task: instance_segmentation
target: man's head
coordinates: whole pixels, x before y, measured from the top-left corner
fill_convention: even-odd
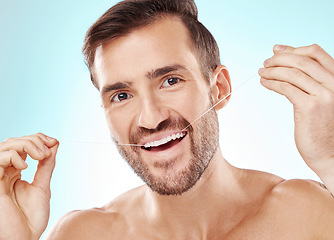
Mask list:
[[[96,83],[101,95],[107,122],[112,136],[120,152],[135,171],[152,189],[160,194],[181,194],[193,186],[200,178],[214,156],[218,146],[218,122],[215,110],[225,105],[226,101],[222,102],[192,126],[185,128],[213,104],[223,98],[230,90],[228,74],[224,66],[218,66],[207,73],[203,72],[203,67],[188,28],[178,15],[166,13],[150,23],[101,43],[95,48],[93,61],[91,68]],[[157,3],[171,3],[167,1],[127,1],[122,4],[130,2],[148,4],[152,8]],[[122,19],[131,19],[133,12],[123,12]],[[186,2],[191,7],[193,2]],[[143,147],[127,145],[139,145]]]
[[[127,0],[119,3],[110,8],[107,12],[100,17],[96,22],[87,32],[84,43],[83,50],[84,55],[91,74],[91,79],[94,85],[99,89],[98,80],[95,75],[94,70],[95,55],[98,47],[114,39],[121,37],[130,33],[137,29],[150,25],[162,17],[173,16],[177,17],[181,20],[188,31],[193,48],[200,63],[202,72],[205,78],[209,79],[210,75],[220,63],[219,49],[214,38],[204,25],[198,21],[198,15],[197,8],[193,0]]]

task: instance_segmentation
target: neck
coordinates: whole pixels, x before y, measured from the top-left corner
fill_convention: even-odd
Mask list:
[[[230,223],[235,216],[234,211],[239,205],[238,189],[240,189],[238,182],[238,177],[239,171],[228,163],[222,156],[220,148],[218,148],[208,167],[205,171],[200,179],[193,188],[179,196],[162,196],[148,189],[146,194],[149,212],[147,216],[152,216],[152,221],[159,225],[164,227],[168,233],[174,232],[176,237],[189,237],[193,238],[198,237],[203,238],[209,236],[211,231],[217,233],[217,224],[221,224],[222,220],[227,218]]]

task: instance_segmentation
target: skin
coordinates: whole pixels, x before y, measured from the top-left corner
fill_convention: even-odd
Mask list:
[[[46,239],[233,239],[331,239],[334,234],[334,201],[329,192],[317,183],[303,180],[285,180],[272,174],[232,167],[223,157],[219,146],[209,165],[195,186],[181,195],[173,196],[162,196],[153,191],[145,185],[127,192],[101,208],[72,212],[61,218],[48,235]],[[192,49],[188,36],[188,32],[179,19],[168,17],[160,20],[149,26],[140,29],[106,44],[97,51],[95,70],[105,110],[106,119],[112,135],[119,143],[128,144],[130,134],[140,127],[154,129],[161,122],[168,118],[181,116],[190,122],[206,110],[209,103],[208,90],[210,89],[213,102],[217,102],[230,92],[230,79],[225,66],[218,66],[211,76],[210,85],[206,82],[200,71],[198,60]],[[291,87],[280,87],[279,84],[290,85],[294,80],[286,77],[291,68],[298,69],[290,66],[294,61],[289,58],[300,57],[293,49],[281,62],[277,59],[280,53],[275,52],[275,56],[266,62],[265,69],[261,70],[262,84],[269,89],[281,93],[290,98],[294,95],[284,94],[281,89],[287,90]],[[151,172],[158,176],[164,174],[163,168],[157,168],[154,162],[160,163],[178,156],[172,170],[179,171],[189,162],[189,139],[186,137],[168,152],[145,152],[141,148],[143,159],[148,165]],[[302,142],[309,120],[313,116],[308,116],[296,122],[296,141],[303,158],[321,174],[322,169],[307,151],[314,138]],[[53,163],[58,143],[51,144],[35,137],[30,137],[35,146],[47,146],[51,152],[41,156],[34,155],[36,150],[25,149],[19,153],[26,153],[39,160]],[[132,82],[130,86],[120,90],[132,96],[120,102],[108,102],[118,93],[114,91],[103,94],[103,89],[118,82]],[[151,78],[147,74],[156,69],[174,64],[185,66],[183,70],[175,70],[164,75]],[[171,86],[164,87],[165,80],[172,76],[185,80]],[[13,165],[19,173],[23,161],[12,158],[11,164],[2,167],[7,171],[9,165]],[[141,140],[141,144],[171,134],[162,132]],[[25,226],[20,221],[6,227],[7,232],[16,232],[17,226]],[[215,107],[216,112],[227,104],[227,98]],[[37,226],[44,226],[47,221],[44,217],[37,222]],[[0,149],[10,149],[9,141],[0,145]],[[302,99],[295,98],[294,105],[302,106]],[[44,178],[42,190],[49,184],[49,179]],[[327,58],[328,66],[332,66],[334,60]],[[330,162],[324,154],[320,161]],[[52,171],[50,166],[46,175],[50,178]],[[22,230],[23,233],[29,232],[29,226]],[[20,142],[20,138],[12,140],[17,144]],[[6,206],[5,202],[0,201],[1,206]],[[274,75],[276,69],[281,75]],[[37,239],[36,238],[19,238],[15,239]],[[2,196],[11,196],[4,192]],[[1,154],[5,154],[6,150],[2,150]]]
[[[55,165],[55,157],[59,145],[57,140],[40,133],[34,135],[17,138],[11,138],[0,143],[0,210],[1,214],[0,219],[0,239],[38,239],[47,226],[50,208],[50,200],[51,196],[50,185],[51,176]],[[25,181],[21,180],[21,171],[29,166],[25,163],[27,155],[38,161],[38,167],[33,182],[30,184]]]
[[[285,96],[293,105],[294,109],[295,131],[295,139],[298,150],[306,163],[322,180],[330,191],[334,194],[334,152],[334,120],[334,59],[329,55],[319,46],[315,44],[310,46],[297,48],[278,45],[274,47],[274,56],[264,62],[264,68],[259,70],[262,85],[269,89]]]

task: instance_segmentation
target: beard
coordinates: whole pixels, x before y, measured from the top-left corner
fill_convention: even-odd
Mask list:
[[[162,168],[165,172],[161,176],[157,176],[152,173],[142,157],[140,153],[140,147],[132,146],[125,146],[119,143],[117,140],[113,139],[119,152],[132,168],[137,175],[155,192],[161,195],[180,195],[194,186],[198,181],[208,166],[218,147],[218,138],[219,134],[218,119],[217,115],[214,109],[211,110],[203,116],[196,122],[192,125],[189,126],[190,123],[182,117],[176,118],[169,118],[160,123],[156,129],[152,129],[140,128],[130,136],[130,144],[138,144],[139,140],[145,136],[162,131],[169,130],[182,130],[186,127],[187,134],[190,140],[190,151],[191,155],[189,163],[182,169],[176,172],[173,167],[175,162],[179,160],[178,158],[168,160],[162,163],[158,162],[154,164],[154,167]]]

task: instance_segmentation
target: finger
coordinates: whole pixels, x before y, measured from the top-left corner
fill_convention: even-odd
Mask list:
[[[0,179],[1,181],[4,175],[5,170],[4,169],[3,167],[0,167]]]
[[[49,198],[51,197],[50,184],[51,179],[52,175],[55,165],[55,161],[56,155],[59,145],[59,143],[58,143],[50,149],[51,151],[51,156],[41,161],[39,161],[35,175],[32,184],[41,188],[46,193]]]
[[[282,45],[276,44],[273,49],[274,54],[281,53],[293,53],[296,48],[295,48],[291,46],[286,45]]]
[[[290,83],[307,93],[313,95],[317,95],[321,93],[323,88],[323,86],[298,69],[294,68],[280,67],[271,67],[269,68],[261,68],[259,71],[259,75],[265,79],[269,79],[286,82]]]
[[[25,169],[29,166],[26,163],[17,152],[13,150],[8,150],[10,151],[1,152],[0,155],[0,167],[5,168],[9,166],[14,166],[16,169],[21,170]]]
[[[318,45],[317,44],[313,44],[313,45],[302,47],[294,48],[290,46],[284,45],[275,45],[274,48],[274,52],[275,54],[280,53],[291,53],[303,56],[308,56],[315,60],[316,61],[326,69],[334,75],[334,59],[323,49]]]
[[[325,85],[329,89],[334,91],[334,86],[333,84],[334,80],[334,76],[318,63],[309,57],[292,54],[283,53],[281,54],[277,54],[270,58],[265,61],[264,65],[266,68],[271,67],[286,67],[295,68],[299,69],[320,83]]]
[[[45,143],[46,143],[45,137],[38,134],[35,134],[33,135],[21,137],[24,139],[29,140],[34,143],[37,147],[45,153],[45,157],[49,157],[47,156],[51,155],[51,152],[49,148]]]
[[[51,147],[55,146],[58,142],[56,139],[46,135],[42,133],[36,133],[38,134],[34,134],[39,137],[43,140],[45,145],[50,148]]]
[[[39,148],[35,143],[35,142],[29,139],[21,138],[15,138],[13,139],[9,139],[4,142],[1,143],[0,148],[0,152],[6,151],[13,150],[17,151],[20,154],[24,154],[24,153],[28,154],[31,158],[38,160],[40,160],[44,159],[47,155],[44,149]]]
[[[36,133],[36,134],[28,136],[23,137],[23,138],[28,139],[34,142],[40,149],[44,149],[50,153],[49,148],[52,147],[58,143],[58,141],[54,138],[48,136],[42,133]]]
[[[268,89],[278,93],[284,96],[294,105],[303,103],[307,102],[307,98],[309,95],[295,86],[289,83],[270,79],[261,78],[261,84]]]

